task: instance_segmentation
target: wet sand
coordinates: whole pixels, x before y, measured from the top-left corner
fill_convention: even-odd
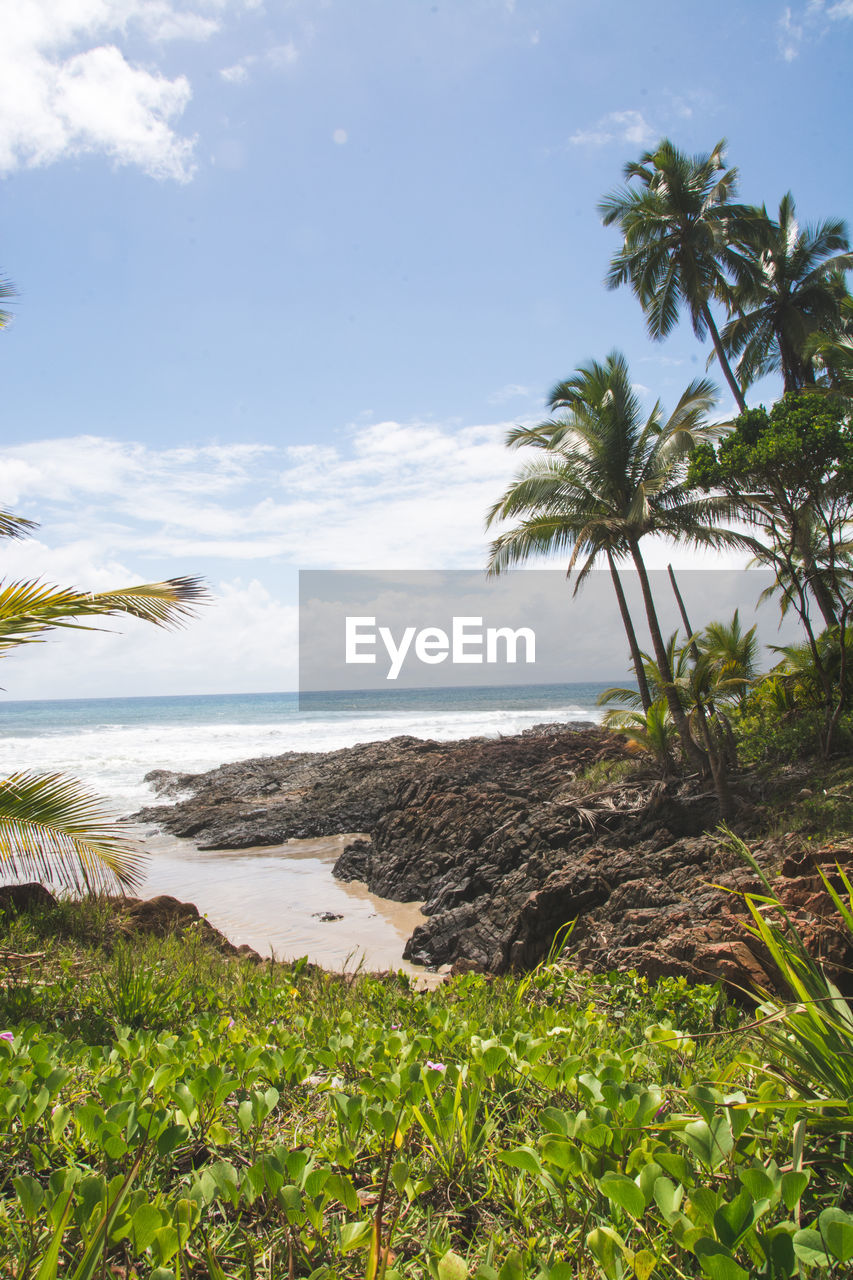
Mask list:
[[[272,951],[282,961],[303,956],[328,969],[352,971],[360,962],[369,970],[399,969],[422,974],[424,970],[401,959],[403,948],[414,927],[424,919],[418,904],[393,902],[370,894],[363,884],[339,882],[332,875],[332,868],[350,835],[290,841],[278,846],[230,850],[201,851],[190,841],[147,830],[142,839],[150,856],[144,881],[136,893],[146,898],[165,893],[192,903],[236,945],[247,943],[264,956]],[[317,917],[328,911],[343,918],[326,922]]]

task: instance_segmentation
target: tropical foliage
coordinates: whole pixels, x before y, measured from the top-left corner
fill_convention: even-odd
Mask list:
[[[822,1108],[797,1109],[800,1098],[826,1098],[828,1086],[807,1072],[808,1096],[793,1085],[794,1061],[713,989],[669,977],[656,984],[634,974],[578,975],[557,960],[525,978],[464,975],[436,991],[415,993],[407,976],[329,975],[303,962],[260,966],[220,958],[191,936],[98,945],[111,926],[97,904],[83,902],[11,922],[8,943],[39,966],[0,989],[0,1153],[5,1173],[0,1220],[0,1271],[23,1280],[120,1275],[129,1280],[234,1280],[283,1275],[328,1280],[627,1280],[828,1278],[848,1275],[853,1226],[842,1173],[821,1144]]]
[[[736,533],[721,531],[718,523],[728,511],[727,501],[688,493],[685,484],[688,458],[697,445],[710,439],[707,414],[714,402],[713,386],[704,380],[693,382],[684,391],[670,417],[657,402],[647,416],[642,411],[623,355],[614,351],[603,363],[591,362],[553,389],[548,404],[552,416],[537,426],[515,428],[506,441],[513,447],[530,446],[543,455],[528,463],[488,514],[487,524],[521,518],[518,523],[500,533],[492,543],[488,569],[495,574],[538,553],[568,553],[568,574],[576,573],[576,592],[603,552],[607,558],[641,691],[646,683],[642,659],[618,578],[617,563],[629,558],[638,576],[656,661],[663,678],[658,692],[664,697],[686,753],[701,767],[703,751],[691,734],[675,688],[640,545],[642,538],[654,532],[694,546],[715,546],[740,540]],[[652,703],[647,691],[641,695],[646,711]]]
[[[24,770],[0,780],[0,867],[7,877],[35,879],[76,889],[132,888],[138,881],[143,865],[142,851],[105,812],[102,804],[75,780],[53,774],[40,774]],[[207,593],[200,580],[186,577],[103,592],[86,593],[33,580],[0,583],[0,656],[24,644],[40,641],[55,628],[92,629],[86,618],[135,617],[167,628],[179,626],[191,617]],[[0,536],[18,538],[26,536],[35,526],[31,521],[0,511]]]

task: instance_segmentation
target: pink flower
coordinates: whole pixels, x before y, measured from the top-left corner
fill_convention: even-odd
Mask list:
[[[10,1031],[4,1031],[0,1033],[0,1039],[10,1042],[14,1041],[14,1033]]]
[[[441,1072],[447,1071],[446,1064],[429,1060],[427,1060],[425,1064],[426,1068]]]

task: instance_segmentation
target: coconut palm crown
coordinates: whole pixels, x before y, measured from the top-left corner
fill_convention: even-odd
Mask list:
[[[844,325],[842,304],[847,295],[843,274],[853,267],[853,259],[845,222],[835,219],[800,228],[793,196],[789,192],[780,201],[778,221],[771,218],[763,205],[748,225],[743,249],[752,266],[732,292],[732,303],[738,312],[721,334],[727,352],[740,357],[736,370],[743,386],[768,373],[781,372],[786,393],[815,383],[815,370],[810,347],[818,335],[840,334]]]
[[[696,754],[675,692],[640,546],[640,539],[653,532],[697,546],[717,546],[738,541],[738,535],[717,526],[733,513],[728,499],[691,496],[684,484],[687,459],[695,444],[714,434],[705,418],[716,397],[714,385],[706,380],[692,381],[667,419],[659,402],[644,415],[623,354],[613,351],[602,364],[594,360],[554,388],[547,404],[553,416],[537,426],[513,428],[506,439],[510,447],[532,446],[544,454],[528,462],[488,514],[487,525],[514,519],[518,523],[498,535],[491,545],[488,570],[496,574],[539,554],[567,553],[569,574],[576,572],[575,592],[601,556],[608,557],[616,586],[615,563],[630,558],[638,575],[656,659],[669,685],[666,692],[671,714],[687,751]],[[643,666],[620,600],[638,679]]]
[[[745,407],[743,392],[731,369],[710,306],[712,300],[726,295],[733,281],[738,281],[752,268],[738,244],[738,238],[744,239],[755,212],[731,200],[736,188],[737,169],[725,167],[725,140],[720,140],[709,155],[687,156],[665,138],[652,150],[624,167],[625,185],[603,196],[598,208],[605,226],[617,224],[623,235],[623,245],[612,258],[606,280],[609,289],[628,283],[645,312],[649,335],[660,341],[674,329],[682,309],[687,309],[694,332],[701,341],[709,333],[722,370],[741,412]]]

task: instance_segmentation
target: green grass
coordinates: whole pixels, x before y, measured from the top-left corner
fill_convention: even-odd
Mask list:
[[[8,967],[0,999],[0,1102],[0,1274],[27,1280],[111,1276],[217,1280],[256,1277],[483,1279],[664,1277],[847,1276],[846,1191],[832,1164],[812,1156],[784,1077],[763,1069],[768,1053],[716,988],[689,988],[673,979],[654,985],[635,975],[583,976],[559,961],[520,979],[465,975],[431,993],[417,993],[404,975],[328,975],[305,964],[256,966],[217,955],[196,936],[148,940],[119,937],[99,904],[65,905],[53,913],[6,922],[2,948],[31,958]]]

